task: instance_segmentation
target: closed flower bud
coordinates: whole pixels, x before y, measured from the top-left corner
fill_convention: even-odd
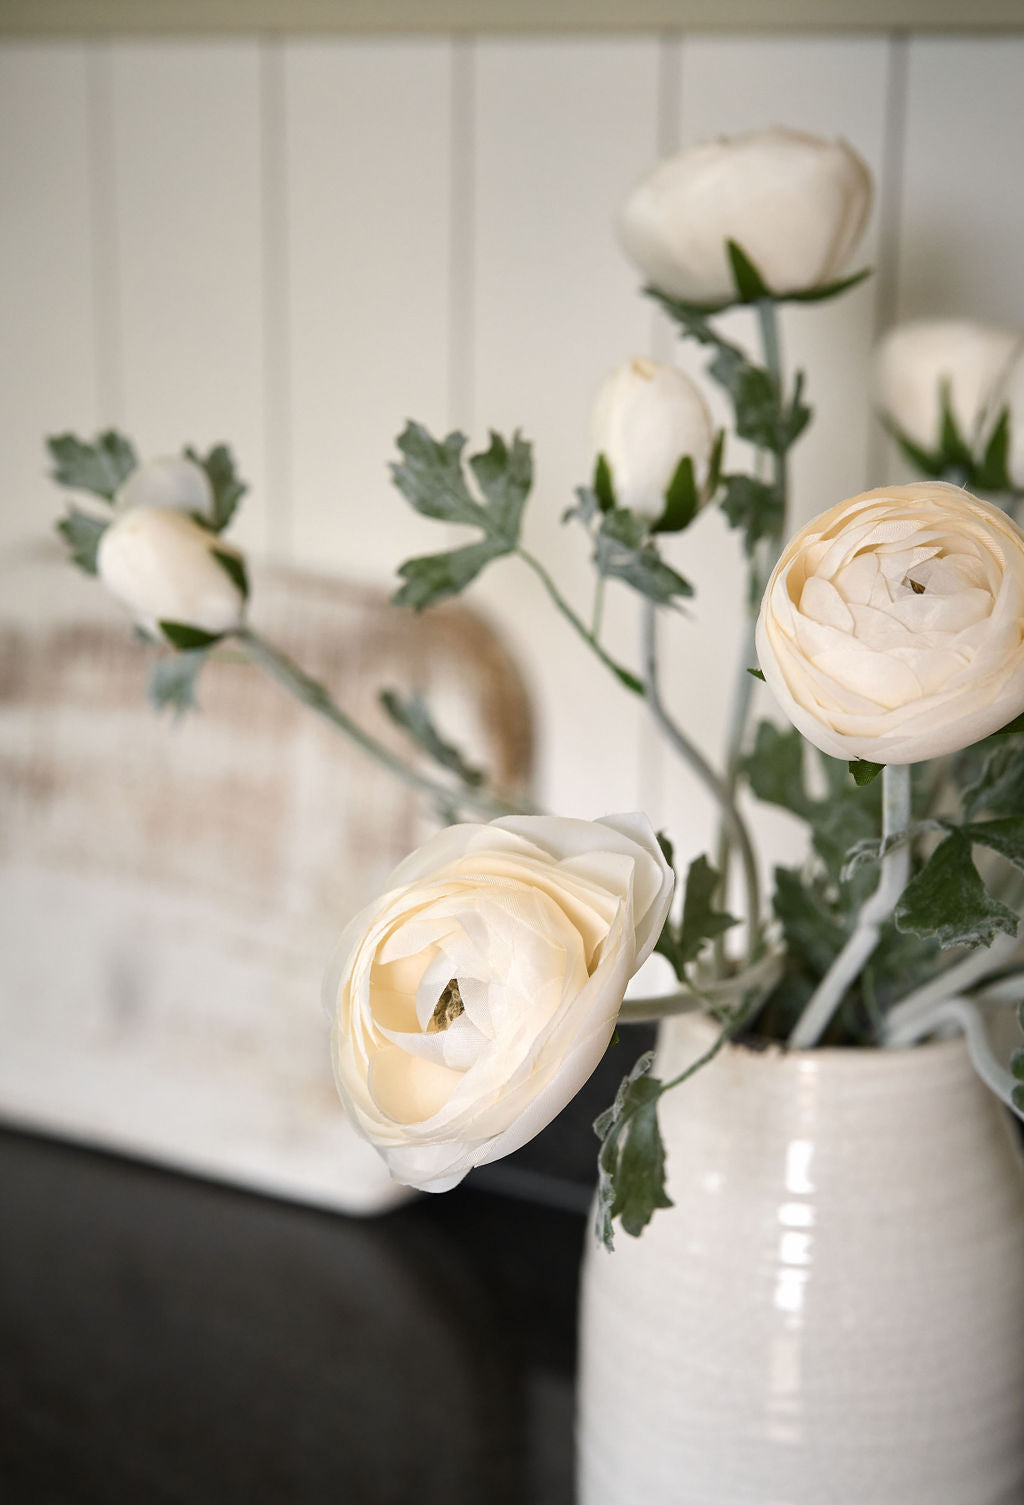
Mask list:
[[[714,433],[710,411],[697,385],[678,368],[638,357],[614,370],[603,382],[597,394],[591,421],[591,443],[596,454],[603,454],[609,465],[617,503],[641,514],[656,515],[662,511],[666,491],[682,458],[691,457],[698,488],[706,478]]]
[[[120,512],[136,506],[158,506],[204,517],[212,516],[213,492],[208,476],[201,466],[185,455],[156,457],[139,465],[127,478],[118,490],[114,499],[116,509]]]
[[[965,320],[915,321],[890,330],[877,350],[875,373],[877,396],[882,410],[899,432],[918,446],[931,451],[940,451],[944,390],[959,434],[979,459],[1003,408],[1010,408],[1011,442],[1008,469],[1014,484],[1024,487],[1024,336],[1014,331]]]
[[[125,606],[139,627],[157,635],[160,621],[171,621],[217,636],[241,626],[246,598],[237,583],[215,556],[213,550],[239,558],[238,553],[182,512],[165,506],[134,506],[114,520],[102,535],[97,556],[98,574],[112,595]]]
[[[840,278],[866,223],[873,190],[869,170],[857,153],[843,141],[829,142],[792,129],[777,128],[696,145],[659,164],[632,192],[621,211],[618,227],[623,248],[653,286],[686,302],[723,304],[736,296],[726,243],[736,241],[774,294],[808,291]]]

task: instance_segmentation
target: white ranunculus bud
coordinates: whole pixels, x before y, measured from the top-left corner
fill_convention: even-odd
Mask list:
[[[786,715],[813,744],[831,756],[890,764],[910,763],[951,753],[977,742],[1024,712],[1024,534],[1000,509],[944,482],[931,481],[878,489],[848,500],[810,522],[786,547],[767,585],[757,626],[757,653],[764,677]]]
[[[244,593],[213,555],[213,549],[240,558],[238,552],[182,512],[168,507],[137,505],[113,520],[101,538],[97,556],[98,574],[112,595],[127,608],[137,625],[157,635],[159,621],[173,621],[214,635],[229,632],[241,625],[245,604]]]
[[[624,507],[650,516],[662,511],[666,491],[683,456],[691,457],[698,489],[706,478],[714,436],[712,418],[700,389],[686,374],[674,367],[638,357],[617,368],[603,381],[596,398],[591,419],[591,439],[594,453],[604,455],[610,467],[617,502]]]
[[[783,127],[695,145],[658,165],[631,193],[620,212],[618,227],[623,248],[653,286],[686,302],[725,303],[736,295],[725,243],[736,241],[775,294],[798,292],[826,285],[841,276],[866,224],[872,193],[871,175],[862,158],[844,141],[827,141]]]
[[[610,1041],[627,983],[655,947],[669,908],[675,880],[645,815],[620,815],[594,822],[550,817],[508,817],[486,824],[460,824],[441,831],[395,870],[385,893],[347,926],[325,985],[325,1001],[333,1022],[333,1059],[341,1098],[354,1124],[384,1157],[396,1181],[438,1192],[457,1184],[472,1167],[507,1155],[538,1133],[568,1103],[591,1074]]]
[[[137,466],[119,488],[114,498],[115,509],[120,512],[139,506],[158,506],[204,517],[213,516],[213,494],[210,480],[201,466],[186,456],[177,455],[154,458]]]
[[[948,384],[950,407],[959,433],[979,458],[1003,407],[1011,408],[1010,476],[1017,485],[1024,486],[1024,334],[967,320],[912,321],[890,330],[879,344],[875,365],[876,390],[880,406],[899,431],[918,446],[932,451],[940,448],[943,386]]]

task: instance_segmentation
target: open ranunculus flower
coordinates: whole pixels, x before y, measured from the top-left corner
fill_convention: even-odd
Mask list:
[[[787,716],[811,742],[829,755],[895,764],[914,762],[959,750],[996,731],[1024,710],[1024,534],[1001,510],[952,486],[931,482],[878,489],[851,499],[817,517],[789,542],[769,581],[756,631],[761,670]]]
[[[384,895],[354,919],[345,932],[325,987],[334,1027],[333,1057],[341,1096],[355,1124],[382,1154],[397,1181],[437,1192],[455,1185],[471,1168],[508,1154],[539,1132],[577,1092],[598,1063],[610,1040],[628,981],[655,947],[670,905],[674,878],[644,815],[610,816],[596,822],[550,817],[506,817],[487,824],[461,824],[440,832],[397,868]]]

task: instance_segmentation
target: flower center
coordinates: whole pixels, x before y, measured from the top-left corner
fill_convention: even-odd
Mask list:
[[[926,588],[924,584],[907,577],[906,582],[911,588],[914,593],[918,595],[925,593]]]
[[[426,1026],[426,1033],[431,1034],[446,1031],[454,1021],[465,1012],[457,978],[452,978],[443,990]]]

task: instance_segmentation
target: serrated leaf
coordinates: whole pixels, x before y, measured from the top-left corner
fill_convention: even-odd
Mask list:
[[[48,438],[46,442],[55,466],[52,477],[60,484],[77,490],[89,492],[110,501],[121,484],[138,465],[137,456],[130,442],[113,429],[100,434],[91,445],[69,433]]]
[[[158,626],[165,639],[173,646],[184,651],[206,648],[220,641],[224,634],[211,633],[188,624],[165,620],[159,620]]]
[[[1024,872],[1024,815],[1013,815],[977,823],[967,824],[957,828],[970,843],[982,845],[1004,857],[1020,870]]]
[[[685,885],[683,909],[678,942],[678,953],[683,966],[696,959],[706,942],[724,933],[738,923],[735,917],[715,907],[715,896],[721,884],[721,876],[702,854],[690,864]]]
[[[671,532],[676,533],[682,531],[695,519],[700,507],[700,498],[696,484],[692,458],[685,456],[680,459],[665,494],[663,511],[650,528],[651,533]]]
[[[469,466],[485,499],[488,531],[505,540],[512,546],[518,541],[523,508],[532,486],[532,449],[516,430],[509,446],[497,432],[491,431],[488,450],[470,458]]]
[[[420,611],[465,589],[487,564],[510,551],[503,543],[487,539],[449,552],[414,558],[403,563],[397,571],[404,583],[391,598],[392,605],[405,606]]]
[[[763,719],[757,727],[753,749],[742,761],[741,767],[749,782],[752,791],[759,800],[779,806],[809,822],[815,814],[815,802],[807,791],[805,779],[805,742],[799,732],[790,727],[782,729]]]
[[[963,801],[964,813],[970,820],[983,811],[995,816],[1011,815],[1024,808],[1024,745],[1014,740],[995,743],[987,754],[979,774],[964,788]]]
[[[213,499],[210,519],[198,518],[201,523],[217,533],[223,532],[233,518],[241,499],[249,488],[237,473],[234,460],[229,447],[222,443],[213,446],[204,458],[188,445],[183,451],[186,457],[201,467],[205,472],[210,483]]]
[[[466,437],[454,431],[442,441],[435,441],[422,425],[410,421],[396,442],[404,460],[391,465],[391,474],[397,488],[418,513],[433,519],[487,528],[485,509],[471,496],[463,471],[461,456],[466,443]]]
[[[849,762],[849,770],[855,784],[859,787],[863,787],[873,782],[883,770],[886,765],[862,759],[854,759]]]
[[[762,538],[775,537],[782,527],[785,513],[785,503],[775,487],[754,477],[743,474],[723,476],[719,504],[732,527],[742,529],[744,534],[744,548],[750,556]]]
[[[240,556],[227,550],[212,548],[210,552],[212,556],[241,594],[244,600],[248,600],[249,594],[249,585],[246,568],[244,562]]]
[[[76,508],[70,508],[68,515],[58,521],[56,527],[68,546],[73,563],[89,575],[96,575],[98,570],[97,559],[100,541],[109,524],[103,520],[94,518]]]
[[[561,522],[564,524],[572,520],[579,520],[585,527],[589,528],[596,518],[600,516],[602,509],[596,494],[592,488],[582,486],[575,488],[576,504],[568,508],[562,513]]]
[[[159,658],[153,666],[150,675],[148,693],[151,705],[157,710],[170,709],[179,715],[197,707],[196,686],[199,674],[208,657],[208,650],[200,648]]]
[[[484,782],[485,776],[482,770],[470,764],[457,746],[444,738],[438,730],[423,696],[418,691],[404,696],[395,690],[385,689],[379,694],[380,703],[387,713],[434,762],[457,775],[464,784],[471,787],[478,787]]]
[[[847,933],[833,918],[823,905],[820,893],[806,885],[801,874],[796,870],[777,867],[774,872],[773,909],[782,926],[787,949],[795,958],[804,962],[816,977],[823,976],[845,943]]]
[[[768,298],[772,296],[758,269],[734,240],[728,239],[726,245],[731,270],[739,302],[748,303]]]
[[[618,1217],[626,1233],[638,1237],[656,1210],[674,1205],[667,1194],[665,1178],[666,1157],[657,1117],[657,1103],[663,1089],[661,1081],[649,1075],[654,1053],[650,1052],[641,1057],[620,1084],[614,1105],[599,1116],[593,1127],[603,1144],[599,1156],[596,1233],[607,1249],[613,1248],[613,1220]]]
[[[750,363],[731,350],[719,349],[708,368],[710,375],[729,392],[733,404],[737,435],[767,449],[776,448],[779,436],[779,413],[777,396],[773,380],[767,371]]]
[[[613,510],[616,504],[613,481],[610,466],[604,453],[597,455],[592,486],[592,491],[600,510],[606,512]]]
[[[975,470],[972,480],[973,487],[995,492],[1010,491],[1013,484],[1008,469],[1011,439],[1011,417],[1009,408],[1004,406],[989,438],[982,460]]]
[[[626,509],[616,508],[602,515],[600,527],[595,540],[594,563],[600,575],[621,580],[647,598],[659,604],[669,604],[678,597],[692,597],[693,590],[689,582],[661,559],[656,546],[648,538],[646,524]]]
[[[1017,934],[1017,917],[1012,910],[989,894],[972,860],[970,842],[960,831],[954,831],[940,843],[924,866],[907,886],[895,909],[894,917],[897,928],[925,940],[935,939],[941,947],[990,945],[997,933]]]

